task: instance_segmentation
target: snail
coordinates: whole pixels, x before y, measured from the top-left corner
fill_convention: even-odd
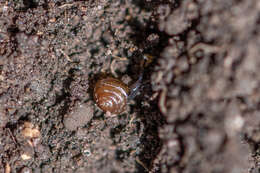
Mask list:
[[[100,109],[101,109],[105,112],[107,116],[116,115],[121,113],[124,111],[129,100],[133,99],[137,94],[139,92],[142,81],[143,76],[142,72],[138,80],[133,84],[130,87],[119,79],[112,77],[104,77],[98,80],[95,85],[94,87],[94,91],[93,96],[94,94],[94,99]]]

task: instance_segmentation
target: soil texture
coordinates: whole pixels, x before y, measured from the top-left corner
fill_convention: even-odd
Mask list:
[[[260,0],[120,0],[90,0],[86,1],[60,0],[0,0],[0,173],[140,173],[144,172],[161,173],[260,173],[260,13]],[[106,113],[99,109],[93,100],[93,85],[105,75],[114,76],[130,86],[143,77],[139,91],[134,99],[129,99],[125,112],[119,115],[108,117]]]

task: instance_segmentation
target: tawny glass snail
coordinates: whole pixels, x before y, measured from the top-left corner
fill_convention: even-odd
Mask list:
[[[125,110],[128,100],[130,100],[134,98],[137,94],[140,88],[143,76],[143,74],[141,74],[138,80],[132,85],[130,87],[120,80],[113,77],[104,77],[97,81],[94,87],[94,91],[93,96],[94,94],[94,99],[98,106],[100,108],[105,112],[107,116],[116,115],[121,113]]]

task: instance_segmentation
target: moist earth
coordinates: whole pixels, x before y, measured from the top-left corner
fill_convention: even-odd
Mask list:
[[[241,173],[260,173],[260,57],[260,1],[256,0],[211,0],[159,0],[155,1],[145,0],[95,0],[84,1],[62,0],[13,0],[7,1],[1,0],[0,6],[0,173],[59,173],[64,172],[89,173],[139,173],[143,172],[174,173]],[[93,102],[93,87],[98,78],[105,74],[113,75],[131,86],[143,73],[143,81],[138,95],[128,103],[126,111],[118,116],[108,117]]]

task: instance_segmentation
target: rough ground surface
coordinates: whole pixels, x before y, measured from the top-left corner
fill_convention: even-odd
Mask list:
[[[142,0],[137,1],[99,0],[80,1],[64,0],[19,0],[0,1],[0,172],[11,173],[47,173],[97,172],[101,173],[138,172],[206,173],[210,172],[219,173],[258,173],[260,169],[260,59],[260,1],[256,0],[196,0],[161,0],[156,1]],[[144,83],[141,92],[129,105],[126,112],[116,117],[108,118],[94,105],[92,97],[92,86],[101,72],[110,72],[130,83],[136,80],[142,70],[139,65],[145,55],[151,64],[144,68]],[[119,60],[113,61],[119,57],[127,57],[124,61]]]

